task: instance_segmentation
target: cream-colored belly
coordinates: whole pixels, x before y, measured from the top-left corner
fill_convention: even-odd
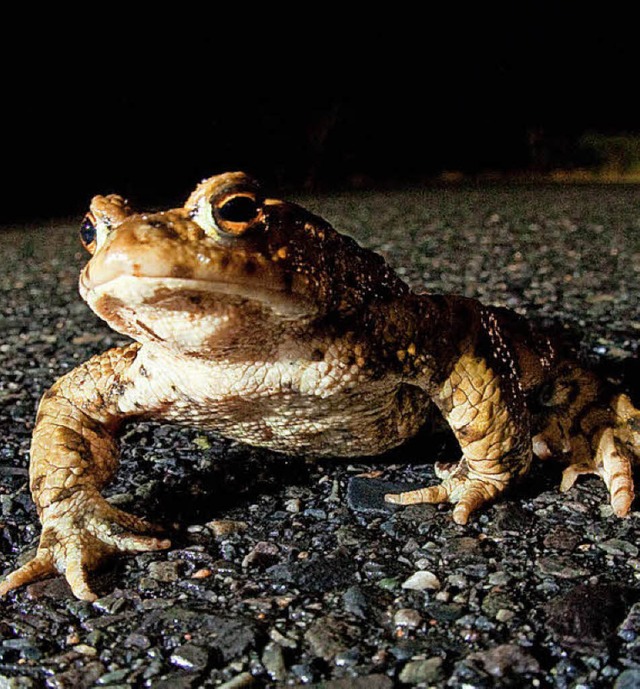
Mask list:
[[[339,365],[328,366],[325,362],[309,362],[303,365],[290,361],[264,364],[256,363],[213,364],[209,362],[168,360],[162,353],[141,350],[120,404],[122,412],[139,412],[149,417],[211,429],[224,436],[250,444],[292,454],[347,456],[379,454],[395,446],[416,433],[423,422],[429,403],[425,394],[417,388],[403,385],[393,377],[374,380],[363,371]]]
[[[392,448],[417,431],[422,421],[417,413],[413,418],[415,423],[406,426],[406,416],[400,417],[395,393],[386,389],[367,393],[355,391],[326,398],[312,398],[286,393],[279,393],[270,398],[223,400],[200,412],[199,423],[224,435],[252,445],[265,447],[291,454],[306,454],[332,456],[349,456],[378,454]]]

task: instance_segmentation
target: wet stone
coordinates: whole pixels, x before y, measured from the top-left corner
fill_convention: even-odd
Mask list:
[[[179,673],[172,673],[161,677],[153,681],[152,685],[152,689],[192,689],[196,687],[197,677],[185,675],[181,672]]]
[[[490,574],[488,578],[488,583],[494,586],[505,586],[509,583],[511,576],[506,572],[502,571],[498,571]]]
[[[540,558],[537,563],[539,569],[542,573],[563,579],[571,579],[586,577],[590,572],[585,568],[575,564],[572,560],[566,557],[558,556],[550,556]]]
[[[137,648],[144,650],[150,647],[151,643],[148,636],[135,632],[130,633],[124,641],[124,645],[128,647]]]
[[[471,537],[463,536],[448,539],[444,545],[442,552],[442,557],[446,562],[450,562],[456,566],[483,563],[485,559],[482,553],[480,542],[476,539]]]
[[[600,584],[579,584],[565,594],[558,596],[547,603],[545,607],[549,626],[566,644],[579,649],[588,649],[609,643],[638,595],[636,591],[624,586]]]
[[[219,685],[217,689],[250,689],[254,684],[254,679],[250,672],[242,672],[230,680]]]
[[[305,639],[309,645],[313,654],[328,662],[333,661],[337,655],[349,649],[360,636],[359,628],[348,624],[332,616],[328,616],[317,620],[305,634]]]
[[[396,627],[404,627],[410,629],[414,629],[420,626],[422,622],[422,616],[416,609],[404,608],[398,610],[394,615],[393,621]]]
[[[556,526],[544,537],[544,545],[546,548],[565,551],[574,551],[582,539],[580,536],[568,528],[560,526]]]
[[[350,479],[347,489],[347,504],[351,510],[368,514],[387,514],[397,508],[384,500],[384,495],[388,493],[396,493],[405,490],[411,490],[411,485],[400,483],[395,483],[383,480],[356,476]]]
[[[374,674],[366,676],[340,679],[326,681],[319,684],[310,685],[310,689],[393,689],[394,684],[392,679],[382,674]]]
[[[424,650],[423,642],[417,639],[411,638],[405,638],[400,640],[397,644],[389,648],[390,653],[399,661],[406,661],[423,652]]]
[[[104,673],[104,668],[101,662],[95,661],[78,664],[63,672],[54,674],[46,680],[47,689],[78,689],[89,689]]]
[[[251,648],[255,648],[257,637],[256,624],[251,620],[242,616],[216,615],[197,609],[192,609],[175,606],[153,610],[146,615],[138,632],[148,636],[164,638],[170,633],[182,637],[186,634],[194,635],[196,632],[206,638],[206,647],[224,662],[230,662]]]
[[[201,672],[206,668],[209,661],[209,654],[208,650],[198,645],[187,643],[175,649],[170,657],[170,663],[190,672]]]
[[[502,609],[502,608],[497,611],[495,615],[495,619],[499,622],[507,623],[515,617],[515,613],[511,610],[507,609]]]
[[[168,583],[177,581],[180,577],[180,568],[183,563],[180,561],[161,561],[157,562],[151,562],[148,566],[148,574],[150,578],[156,581]]]
[[[115,670],[104,674],[96,681],[96,686],[115,685],[125,681],[128,676],[131,672],[131,668],[121,668],[123,669]]]
[[[518,503],[513,503],[499,504],[494,508],[496,513],[491,522],[488,530],[490,534],[502,537],[506,535],[521,535],[527,533],[532,526],[532,514],[524,509]]]
[[[413,685],[421,683],[431,684],[440,682],[444,679],[443,662],[440,657],[433,657],[425,660],[417,660],[407,662],[400,672],[399,678],[402,683]]]
[[[31,639],[21,638],[5,639],[1,645],[2,651],[0,651],[4,656],[4,650],[15,651],[19,653],[20,657],[26,660],[39,660],[42,656],[42,652],[38,644]]]
[[[277,545],[271,542],[258,542],[254,547],[244,558],[242,562],[242,567],[256,567],[264,569],[275,563],[278,559],[280,551]]]
[[[620,626],[618,633],[621,638],[628,642],[633,641],[640,636],[640,603],[634,603],[625,619]]]
[[[265,647],[262,654],[262,662],[272,680],[281,681],[286,677],[286,667],[284,659],[283,650],[280,644],[273,642],[269,642]]]
[[[444,603],[434,602],[429,605],[427,609],[428,615],[436,621],[447,624],[460,618],[464,613],[464,608],[460,605],[453,603]]]
[[[35,689],[36,685],[32,678],[24,676],[16,676],[12,677],[0,675],[0,689]]]
[[[402,583],[402,588],[404,589],[420,591],[425,590],[438,590],[441,586],[440,580],[438,578],[434,573],[424,570],[416,572]]]
[[[494,677],[501,678],[510,674],[516,676],[539,673],[540,669],[538,661],[526,650],[516,644],[503,644],[488,650],[471,654],[468,656],[467,660],[482,666],[485,671]]]
[[[619,556],[627,556],[634,557],[638,555],[639,550],[637,546],[631,542],[620,539],[611,539],[598,543],[597,547],[610,555]]]
[[[353,583],[355,565],[351,558],[341,555],[325,557],[315,556],[292,567],[292,581],[296,587],[306,591],[315,592],[326,592],[344,588]]]
[[[499,591],[492,591],[486,595],[482,602],[482,611],[487,615],[491,617],[497,617],[499,612],[506,610],[513,609],[515,605],[514,601],[510,595],[505,592]]]
[[[612,689],[637,689],[640,685],[640,667],[638,668],[630,668],[625,670],[617,677]]]
[[[227,538],[232,535],[245,532],[248,527],[247,523],[243,521],[223,520],[214,520],[204,525],[213,533],[216,538]]]
[[[299,681],[305,684],[308,684],[314,680],[318,674],[315,668],[309,663],[298,663],[291,666],[291,671],[294,676],[297,677]],[[319,685],[324,689],[326,689],[326,684]]]
[[[361,588],[356,585],[348,588],[342,596],[343,604],[345,611],[349,612],[357,617],[364,619],[366,618],[369,606],[367,599]]]
[[[26,589],[27,595],[33,600],[38,600],[42,598],[48,598],[60,600],[69,599],[73,600],[73,595],[69,586],[64,577],[53,577],[55,578],[46,579],[29,584]]]

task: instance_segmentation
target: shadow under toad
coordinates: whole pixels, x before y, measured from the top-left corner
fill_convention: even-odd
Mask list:
[[[186,428],[146,423],[126,434],[122,465],[117,478],[117,491],[129,493],[133,505],[123,504],[123,509],[130,509],[156,523],[179,525],[179,529],[225,517],[234,509],[245,510],[251,502],[261,496],[277,495],[284,487],[303,487],[312,490],[323,472],[334,479],[348,483],[347,467],[361,467],[362,473],[378,471],[385,473],[393,464],[393,490],[409,490],[435,483],[434,462],[456,462],[460,455],[459,445],[436,411],[416,436],[391,451],[379,456],[320,460],[291,456],[219,438],[213,434]],[[510,500],[532,499],[548,490],[558,490],[563,465],[552,460],[543,463],[535,461],[526,479],[514,485],[510,492]],[[637,406],[640,401],[640,361],[634,356],[621,361],[599,358],[594,362],[600,375],[611,381],[616,388],[628,392]],[[380,509],[392,512],[399,508],[383,503],[384,491],[380,488]]]

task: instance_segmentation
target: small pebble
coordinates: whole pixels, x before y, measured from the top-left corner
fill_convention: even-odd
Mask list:
[[[404,608],[397,611],[394,616],[394,623],[396,627],[405,627],[411,629],[419,627],[422,622],[422,615],[415,609]]]
[[[481,664],[484,668],[491,676],[499,678],[503,677],[508,674],[517,676],[525,674],[537,673],[541,670],[538,661],[525,649],[515,644],[503,644],[484,651],[473,653],[467,658]]]
[[[282,648],[278,643],[272,641],[267,643],[263,651],[261,660],[271,679],[275,681],[283,681],[286,675],[286,665],[284,659]]]
[[[265,568],[275,563],[278,559],[280,551],[278,547],[275,543],[262,541],[257,543],[254,547],[244,558],[242,562],[242,567],[245,568],[254,566],[262,568]]]
[[[157,581],[164,582],[174,582],[178,580],[180,576],[180,568],[183,563],[177,559],[176,561],[171,561],[151,562],[148,567],[148,571],[149,577]]]
[[[344,607],[346,611],[362,619],[366,618],[368,607],[369,607],[367,599],[359,586],[350,586],[344,593],[342,597]]]
[[[433,657],[425,660],[417,660],[407,662],[401,671],[399,677],[400,681],[407,684],[415,685],[421,683],[432,684],[440,682],[444,678],[443,669],[443,660],[439,657]]]
[[[248,687],[252,687],[254,685],[255,681],[254,677],[248,672],[243,672],[232,679],[218,686],[218,689],[244,689]]]
[[[499,609],[495,616],[497,621],[502,622],[507,622],[514,618],[516,614],[512,611],[507,609]]]
[[[213,534],[217,538],[225,538],[237,533],[245,532],[248,528],[248,524],[244,521],[224,520],[214,520],[206,523],[205,525]]]
[[[436,575],[428,571],[422,570],[415,573],[402,583],[402,588],[410,590],[438,590],[442,585]]]
[[[197,645],[187,643],[175,649],[170,657],[170,662],[178,667],[191,672],[198,672],[205,669],[209,660],[209,653],[207,649]]]

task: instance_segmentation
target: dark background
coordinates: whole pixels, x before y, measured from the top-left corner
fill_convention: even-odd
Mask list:
[[[568,170],[601,163],[584,144],[585,136],[637,135],[638,51],[636,21],[626,10],[600,6],[591,16],[578,2],[551,10],[542,3],[518,3],[517,13],[501,9],[471,11],[463,5],[436,14],[428,4],[387,6],[379,17],[361,7],[302,6],[276,16],[273,7],[260,17],[249,6],[222,17],[216,7],[201,15],[148,17],[134,21],[128,12],[102,7],[96,17],[63,16],[57,11],[7,22],[5,29],[2,153],[5,174],[1,222],[81,213],[94,193],[118,191],[143,206],[179,203],[200,178],[229,169],[245,169],[279,190],[429,183],[452,171],[465,180],[546,174],[557,168]]]

